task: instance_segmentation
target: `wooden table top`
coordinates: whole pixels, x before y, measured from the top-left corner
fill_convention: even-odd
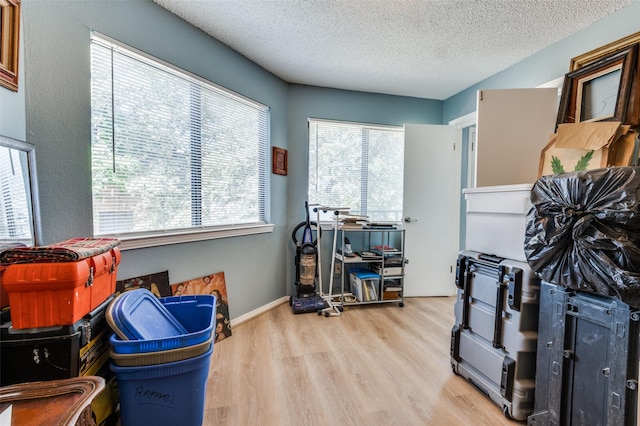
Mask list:
[[[50,425],[69,426],[79,424],[83,425],[92,424],[90,405],[92,401],[106,386],[103,377],[91,376],[86,377],[75,377],[67,379],[16,384],[0,388],[0,404],[7,403],[12,404],[12,426],[29,426]]]

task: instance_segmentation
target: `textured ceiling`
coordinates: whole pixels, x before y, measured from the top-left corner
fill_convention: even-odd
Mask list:
[[[212,0],[153,0],[158,4],[214,37],[287,82],[351,90],[439,99],[445,99],[474,84],[565,38],[629,4],[635,0]]]

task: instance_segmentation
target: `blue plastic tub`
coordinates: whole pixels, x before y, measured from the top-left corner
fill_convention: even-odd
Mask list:
[[[215,331],[216,315],[216,298],[212,295],[186,295],[161,298],[159,300],[164,306],[188,332],[179,336],[175,336],[158,339],[142,340],[122,340],[114,333],[110,339],[114,352],[122,354],[130,354],[163,351],[183,348],[187,346],[196,345],[208,341]]]
[[[187,330],[182,325],[165,307],[154,294],[143,288],[121,293],[109,306],[106,313],[107,321],[111,327],[122,340],[144,340],[161,339],[186,334]]]
[[[210,350],[206,353],[197,357],[170,363],[136,367],[120,367],[111,362],[110,367],[117,379],[120,398],[120,422],[122,426],[152,425],[157,426],[193,425],[198,426],[202,425],[207,381],[213,345]]]

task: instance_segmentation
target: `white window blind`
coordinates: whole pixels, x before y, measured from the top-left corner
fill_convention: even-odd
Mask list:
[[[138,234],[148,235],[265,223],[266,158],[269,132],[269,109],[264,106],[111,40],[93,35],[91,47],[92,147],[92,182],[94,234],[122,236]]]
[[[311,119],[309,119],[309,163],[308,198],[310,203],[336,207],[349,207],[351,212],[355,214],[366,215],[370,221],[400,221],[402,216],[404,157],[404,128]]]

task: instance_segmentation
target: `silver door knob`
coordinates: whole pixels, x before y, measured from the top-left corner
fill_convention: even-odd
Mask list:
[[[417,219],[414,219],[410,217],[406,217],[403,219],[405,223],[416,222],[417,222]]]

